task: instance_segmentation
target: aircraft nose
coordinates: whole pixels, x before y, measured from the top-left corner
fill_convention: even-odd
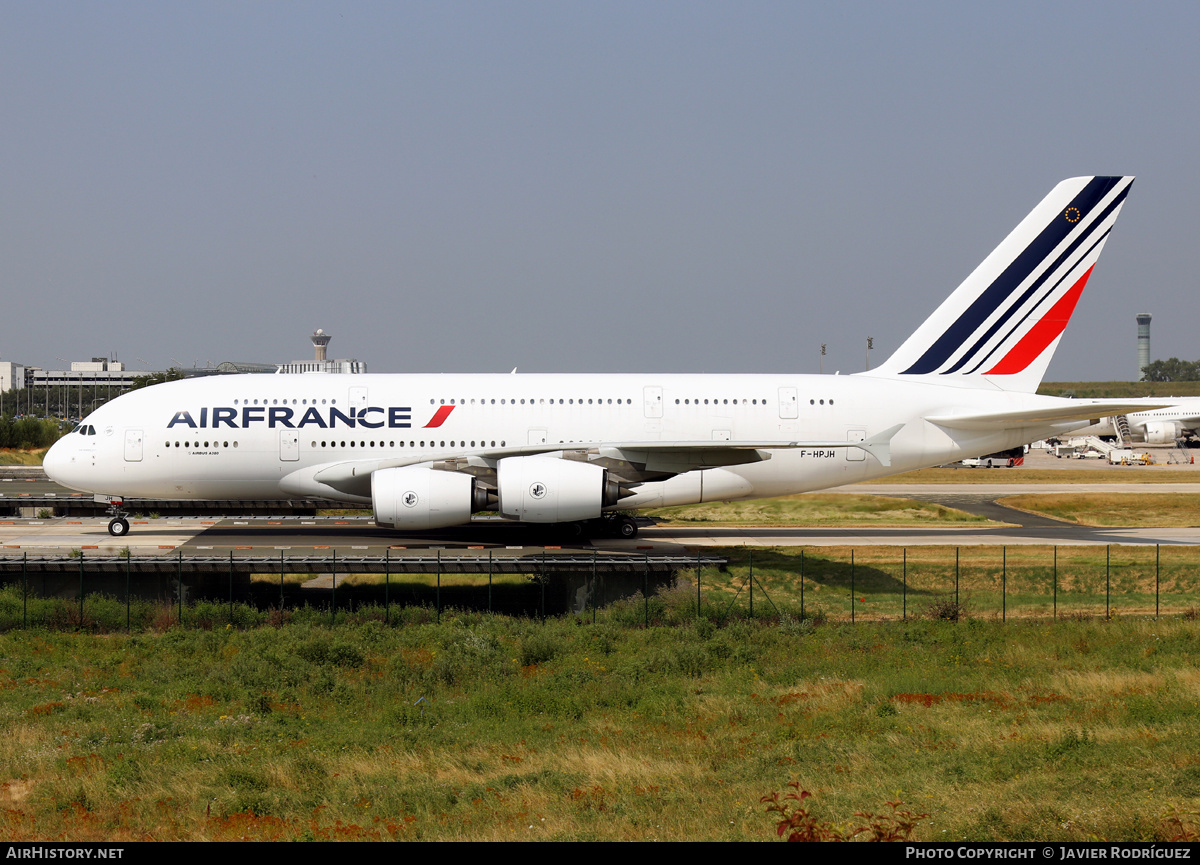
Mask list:
[[[48,450],[43,459],[43,468],[50,479],[59,484],[70,487],[70,480],[73,473],[71,470],[73,462],[73,449],[67,440],[61,439]]]

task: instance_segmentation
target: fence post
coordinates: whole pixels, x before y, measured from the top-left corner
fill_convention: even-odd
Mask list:
[[[546,583],[545,562],[546,553],[543,548],[541,567],[540,594],[541,592],[541,622],[544,626],[545,620],[545,587]]]
[[[697,554],[696,577],[696,587],[697,591],[696,600],[696,615],[698,619],[701,614],[701,554],[699,548]]]
[[[234,555],[232,550],[230,550],[229,557],[229,622],[231,626],[234,620],[233,605],[233,557]]]
[[[83,624],[84,590],[84,553],[80,549],[80,560],[79,575],[80,579],[79,592],[79,626],[82,630]]]
[[[281,615],[285,606],[284,585],[285,559],[285,550],[280,550],[280,607]]]
[[[385,552],[385,624],[390,625],[390,546]]]
[[[800,552],[800,587],[801,609],[801,621],[803,621],[805,617],[804,579],[804,549],[802,548]]]
[[[749,615],[752,620],[754,616],[753,605],[753,588],[754,584],[753,565],[753,553],[751,549],[749,552]]]
[[[441,571],[440,556],[440,548],[437,552],[437,579],[436,596],[437,618],[437,623],[440,624],[441,605],[440,598]]]
[[[1002,546],[1002,622],[1006,621],[1006,546]]]
[[[126,620],[127,633],[130,632],[130,589],[131,575],[131,552],[126,557],[126,604],[127,622]]]
[[[1160,558],[1159,554],[1160,550],[1160,545],[1156,543],[1156,578],[1155,582],[1156,588],[1155,594],[1156,598],[1156,610],[1155,619],[1159,617],[1160,578]]]
[[[182,551],[180,550],[177,555],[177,592],[178,614],[179,625],[182,630],[183,624],[182,613],[184,588],[182,582]]]
[[[648,552],[644,556],[644,573],[643,588],[644,610],[644,626],[648,628],[648,577],[649,571]]]
[[[1057,548],[1056,544],[1053,548],[1053,618],[1056,622],[1057,616]]]
[[[960,575],[959,556],[960,548],[956,546],[955,573],[955,613],[957,617],[960,600]]]
[[[1106,619],[1111,617],[1110,588],[1110,563],[1111,545],[1106,544]]]
[[[852,625],[855,621],[855,568],[854,551],[852,548],[851,553],[851,578],[850,582],[851,594],[851,613]]]
[[[28,593],[27,578],[27,551],[23,552],[22,571],[23,597],[23,629],[28,629],[27,610],[27,597]]]
[[[592,624],[596,624],[596,602],[595,593],[597,589],[597,561],[598,551],[594,550],[593,555],[592,584],[591,591],[588,596],[591,602],[592,610]]]
[[[331,626],[336,625],[336,582],[337,578],[336,565],[336,549],[331,549],[332,559],[331,567],[332,571],[331,612]]]
[[[489,563],[488,574],[488,611],[490,615],[492,612],[492,608],[493,598],[492,594],[493,586],[493,562],[492,558],[493,554],[490,549],[488,559]]]

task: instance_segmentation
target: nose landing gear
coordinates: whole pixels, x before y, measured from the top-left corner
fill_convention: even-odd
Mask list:
[[[108,526],[108,530],[109,534],[115,537],[121,537],[127,535],[130,530],[130,525],[127,518],[129,514],[120,508],[123,503],[123,499],[108,499],[109,503],[107,513],[112,516]]]

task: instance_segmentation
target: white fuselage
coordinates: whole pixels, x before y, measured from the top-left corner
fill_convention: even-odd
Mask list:
[[[167,383],[131,392],[97,409],[48,453],[44,464],[50,477],[71,488],[116,497],[179,499],[260,500],[297,498],[298,487],[286,477],[312,476],[314,467],[384,459],[413,464],[480,454],[496,455],[533,445],[597,445],[634,442],[801,442],[860,441],[896,424],[905,424],[891,440],[891,466],[858,448],[793,447],[770,450],[769,460],[690,472],[635,486],[620,508],[768,497],[827,488],[1004,449],[1062,431],[1079,421],[992,431],[949,430],[924,418],[985,411],[1019,411],[1068,402],[1051,397],[851,375],[457,374],[397,375],[254,375],[217,376]]]
[[[1144,411],[1132,411],[1124,414],[1132,439],[1152,444],[1172,444],[1177,437],[1200,432],[1200,398],[1186,398],[1177,400],[1162,408],[1161,403],[1173,401],[1171,397],[1131,399],[1130,403],[1141,402],[1158,406]],[[1102,417],[1098,423],[1069,431],[1075,435],[1113,435],[1116,431],[1113,417]]]

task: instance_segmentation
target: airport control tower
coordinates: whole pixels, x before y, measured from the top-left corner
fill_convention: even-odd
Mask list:
[[[324,362],[327,358],[327,347],[332,337],[324,332],[323,329],[318,328],[313,334],[311,338],[315,352],[315,360],[319,362]]]
[[[1136,315],[1137,327],[1137,349],[1138,381],[1143,381],[1145,377],[1145,368],[1150,364],[1150,325],[1152,316],[1148,313],[1140,313]]]

